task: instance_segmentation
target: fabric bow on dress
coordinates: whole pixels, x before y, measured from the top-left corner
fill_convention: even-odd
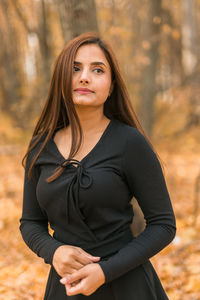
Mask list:
[[[92,183],[92,178],[91,176],[86,170],[83,166],[81,162],[77,160],[72,158],[70,158],[63,160],[59,165],[64,168],[68,168],[73,165],[75,171],[71,179],[70,183],[67,184],[66,195],[66,220],[69,225],[71,221],[70,219],[71,215],[69,210],[69,204],[71,204],[77,213],[81,220],[87,227],[92,235],[93,239],[95,237],[91,230],[90,230],[88,226],[84,221],[86,217],[83,214],[80,209],[79,204],[79,189],[80,187],[86,189],[90,187]],[[85,182],[84,177],[88,178],[87,182]]]

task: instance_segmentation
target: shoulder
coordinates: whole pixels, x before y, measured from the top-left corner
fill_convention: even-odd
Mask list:
[[[150,145],[146,138],[141,131],[137,128],[124,123],[120,121],[116,120],[115,122],[116,122],[118,130],[118,135],[119,133],[120,137],[124,142],[126,146],[130,146],[132,145],[136,147],[137,146],[141,146],[143,145],[151,147],[150,146]]]
[[[130,161],[134,160],[136,164],[140,161],[143,160],[143,161],[156,160],[157,156],[152,146],[142,132],[137,128],[118,121],[117,120],[118,133],[117,131],[118,136],[118,140],[120,140],[120,144],[122,145],[122,160],[126,160]]]
[[[32,147],[33,147],[30,151],[29,149],[29,153],[28,155],[29,159],[33,159],[37,154],[40,150],[45,139],[47,135],[47,133],[39,133],[39,134],[32,136],[32,138],[30,140],[29,144],[29,148]]]
[[[32,136],[31,140],[30,141],[30,145],[31,145],[38,141],[38,143],[40,143],[44,142],[45,139],[47,135],[47,133],[39,133],[36,135]]]

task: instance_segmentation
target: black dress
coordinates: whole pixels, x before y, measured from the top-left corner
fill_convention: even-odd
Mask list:
[[[170,243],[175,235],[176,229],[175,218],[164,176],[159,162],[156,155],[145,138],[139,130],[116,120],[111,120],[94,148],[80,161],[64,158],[59,151],[52,136],[38,158],[34,166],[31,180],[26,176],[31,160],[38,151],[44,138],[29,154],[27,158],[24,179],[23,206],[22,216],[20,220],[20,229],[24,240],[31,250],[44,259],[51,267],[44,298],[46,300],[62,300],[66,299],[79,300],[87,298],[97,300],[164,300],[168,298],[154,269],[149,259]],[[64,285],[59,282],[60,277],[52,266],[53,254],[58,247],[66,244],[80,247],[92,255],[102,257],[97,263],[101,266],[106,278],[105,283],[89,296],[81,294],[67,297]],[[130,200],[135,196],[144,214],[146,225],[145,229],[139,236],[134,237],[130,228],[134,214]],[[45,179],[50,176],[58,165],[63,165],[64,171],[60,177],[48,184]],[[53,237],[48,233],[48,221],[54,232]]]

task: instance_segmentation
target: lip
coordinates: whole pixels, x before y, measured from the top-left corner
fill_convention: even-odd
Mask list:
[[[75,91],[82,94],[93,93],[93,91],[89,89],[85,88],[77,88],[79,89],[75,89]]]

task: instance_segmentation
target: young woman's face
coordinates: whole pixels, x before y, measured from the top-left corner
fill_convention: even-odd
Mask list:
[[[73,101],[75,105],[93,106],[99,106],[103,105],[112,90],[111,70],[108,62],[103,52],[99,46],[94,44],[90,44],[88,45],[84,45],[79,48],[76,54],[73,68],[72,87],[72,93]],[[80,89],[85,89],[83,88],[91,90],[89,91],[85,90],[77,90]]]

